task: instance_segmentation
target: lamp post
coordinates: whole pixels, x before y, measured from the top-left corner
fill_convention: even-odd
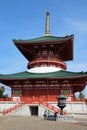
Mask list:
[[[61,93],[58,98],[58,107],[61,109],[60,114],[61,115],[63,115],[63,108],[66,107],[66,97]]]

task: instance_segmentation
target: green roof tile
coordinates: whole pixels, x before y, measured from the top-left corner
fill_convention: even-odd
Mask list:
[[[15,79],[20,79],[33,78],[68,78],[66,77],[71,78],[79,77],[86,76],[87,76],[87,72],[74,72],[62,71],[63,70],[55,72],[47,73],[30,73],[26,71],[25,72],[17,73],[13,74],[5,75],[0,74],[0,80],[3,79],[10,79],[8,80]]]
[[[52,36],[44,36],[36,38],[24,40],[22,39],[17,40],[15,39],[12,41],[16,42],[14,41],[21,42],[33,42],[31,43],[36,42],[49,41],[55,41],[62,40],[73,37],[75,35],[71,34],[73,35],[68,35],[64,37],[60,37]]]

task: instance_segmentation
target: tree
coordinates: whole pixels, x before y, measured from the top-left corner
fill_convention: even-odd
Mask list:
[[[5,89],[2,85],[0,88],[0,98],[3,98],[3,94],[5,90]]]
[[[79,97],[80,99],[84,99],[84,95],[81,91],[79,94]]]

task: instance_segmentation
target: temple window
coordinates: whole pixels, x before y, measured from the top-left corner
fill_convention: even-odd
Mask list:
[[[48,52],[50,53],[49,54],[53,55],[54,54],[52,50]]]
[[[39,51],[36,56],[36,58],[42,57],[41,56],[41,51]]]
[[[45,50],[43,50],[42,53],[43,55],[47,55],[47,51]]]
[[[63,89],[63,94],[70,94],[70,89]]]
[[[49,56],[52,57],[54,56],[54,54],[53,50],[50,50],[49,52]]]
[[[21,94],[21,90],[14,90],[14,95],[16,96],[20,96]]]

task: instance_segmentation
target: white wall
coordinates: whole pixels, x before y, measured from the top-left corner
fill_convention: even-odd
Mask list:
[[[66,105],[67,106],[63,109],[67,111],[67,113],[87,113],[87,105],[85,105],[85,102],[67,102]],[[56,107],[57,107],[57,104],[53,103],[51,104]]]
[[[31,115],[30,112],[29,105],[24,105],[24,106],[16,110],[10,114],[7,115],[14,116],[30,116]]]
[[[10,108],[16,105],[17,104],[19,103],[15,102],[17,103],[9,102],[0,102],[0,112],[1,112],[6,109]]]
[[[83,113],[87,114],[87,105],[85,105],[85,102],[76,102],[78,103],[74,102],[70,103],[71,102],[67,103],[65,108],[63,109],[66,110],[67,113],[72,113],[70,114],[77,113],[82,113],[85,114]],[[30,108],[28,104],[25,105],[18,109],[14,111],[7,115],[12,116],[31,116]],[[9,102],[5,103],[4,102],[0,103],[0,116],[1,116],[4,114],[2,113],[4,109],[7,109],[17,104],[18,103],[7,103]],[[38,103],[38,116],[43,116],[44,111],[48,109],[42,105],[39,105]],[[57,105],[57,103],[51,103],[52,105],[58,108]],[[51,114],[53,114],[52,111]]]

